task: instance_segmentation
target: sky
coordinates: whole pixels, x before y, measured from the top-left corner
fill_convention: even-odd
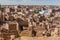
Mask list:
[[[0,4],[3,5],[60,5],[60,0],[0,0]]]

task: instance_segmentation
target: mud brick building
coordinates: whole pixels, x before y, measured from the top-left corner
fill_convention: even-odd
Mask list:
[[[18,37],[18,23],[16,22],[8,22],[8,24],[7,22],[5,26],[4,23],[1,30],[1,37],[2,37],[6,40],[10,40],[12,37],[12,39],[16,37]]]

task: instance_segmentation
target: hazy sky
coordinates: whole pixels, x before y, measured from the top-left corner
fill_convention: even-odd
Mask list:
[[[5,5],[14,5],[18,4],[25,5],[60,5],[60,0],[0,0],[0,4]]]

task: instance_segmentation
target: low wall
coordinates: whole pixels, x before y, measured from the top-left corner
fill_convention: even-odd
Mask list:
[[[16,40],[60,40],[60,37],[19,37],[21,38],[17,38]]]

